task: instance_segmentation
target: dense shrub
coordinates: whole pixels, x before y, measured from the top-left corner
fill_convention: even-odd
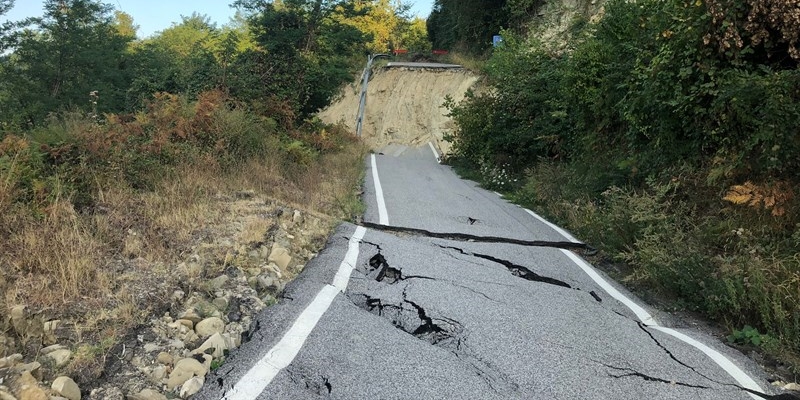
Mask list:
[[[6,134],[0,142],[0,211],[16,205],[30,209],[34,214],[42,212],[57,199],[70,200],[79,210],[93,206],[103,182],[113,181],[136,189],[152,190],[174,167],[202,161],[215,168],[234,169],[253,159],[279,159],[291,171],[309,167],[323,155],[338,152],[356,140],[344,127],[326,125],[317,120],[311,120],[290,132],[279,128],[275,120],[257,115],[240,103],[231,99],[221,91],[209,91],[198,94],[196,101],[189,101],[187,97],[163,93],[157,94],[146,104],[145,111],[132,115],[106,114],[101,122],[79,113],[64,113],[24,136]]]
[[[631,175],[650,175],[679,161],[699,165],[716,155],[731,172],[761,175],[796,175],[800,162],[796,127],[800,125],[800,72],[796,69],[781,70],[768,63],[744,63],[719,52],[704,39],[713,29],[712,17],[703,3],[680,0],[629,2],[615,0],[607,4],[604,17],[577,36],[571,52],[556,52],[534,39],[522,40],[507,32],[504,47],[496,50],[485,69],[493,89],[486,94],[468,96],[462,104],[447,104],[460,129],[452,137],[459,155],[475,160],[490,158],[497,162],[521,166],[539,157],[554,159],[576,159],[587,157],[610,164]]]
[[[630,270],[622,279],[675,298],[678,304],[703,313],[734,328],[748,325],[766,334],[778,348],[800,355],[800,259],[800,206],[795,192],[800,182],[800,73],[797,67],[800,23],[796,2],[780,0],[648,0],[638,1],[610,0],[601,19],[575,24],[567,49],[550,47],[536,38],[520,38],[507,31],[504,45],[495,51],[485,68],[490,88],[477,95],[471,93],[461,104],[446,103],[458,127],[451,137],[456,155],[483,172],[483,184],[493,187],[494,173],[500,166],[511,165],[518,176],[526,176],[521,185],[503,188],[514,191],[517,201],[537,208],[569,227],[616,262],[628,265]]]

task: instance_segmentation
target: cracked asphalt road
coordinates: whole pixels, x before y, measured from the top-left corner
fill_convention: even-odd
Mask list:
[[[668,315],[650,309],[619,285],[594,272],[608,283],[604,286],[576,264],[574,252],[587,251],[524,210],[456,176],[449,168],[438,164],[429,148],[395,148],[375,159],[389,226],[380,226],[380,209],[370,163],[365,188],[367,231],[350,224],[341,224],[318,257],[311,261],[299,278],[287,287],[280,302],[261,313],[248,341],[208,378],[199,399],[590,399],[736,399],[771,398],[771,394],[755,395],[770,387],[762,370],[747,358],[706,334],[682,327]],[[744,373],[756,385],[748,390],[708,354],[717,354]],[[688,344],[683,335],[704,344],[709,351]],[[345,274],[346,288],[335,283],[342,270]],[[629,298],[641,311],[618,299]],[[642,322],[642,315],[654,316]]]

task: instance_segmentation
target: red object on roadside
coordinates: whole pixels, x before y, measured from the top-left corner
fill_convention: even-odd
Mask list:
[[[396,49],[392,52],[396,55],[403,54],[407,54],[409,51],[406,49]]]
[[[444,50],[436,49],[432,51],[433,54],[438,55],[444,55],[450,53],[446,50]]]

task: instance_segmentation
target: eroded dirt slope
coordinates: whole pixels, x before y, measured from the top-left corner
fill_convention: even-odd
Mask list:
[[[454,126],[450,118],[446,116],[447,111],[442,105],[449,94],[457,103],[462,100],[466,91],[478,83],[478,76],[467,70],[448,70],[393,68],[382,68],[374,70],[369,86],[367,104],[362,135],[366,143],[373,149],[380,149],[392,144],[421,145],[433,141],[445,154],[451,145],[443,140],[443,135],[451,131]],[[319,116],[324,122],[335,123],[341,121],[354,130],[359,103],[360,82],[346,87],[338,100],[328,108],[320,112]]]

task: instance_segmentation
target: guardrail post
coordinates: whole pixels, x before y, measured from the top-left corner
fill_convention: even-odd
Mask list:
[[[372,64],[375,59],[381,57],[389,57],[389,54],[375,54],[368,56],[366,67],[362,75],[362,80],[360,102],[356,122],[356,130],[357,136],[361,137],[362,135],[363,121],[366,103],[368,84],[370,76]]]

